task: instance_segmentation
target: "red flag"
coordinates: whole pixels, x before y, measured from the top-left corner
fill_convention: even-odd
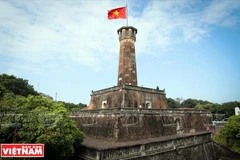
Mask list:
[[[126,16],[126,7],[119,7],[121,8],[117,8],[109,10],[108,11],[108,18],[109,20],[114,19],[118,19],[119,18],[124,19],[128,18]]]

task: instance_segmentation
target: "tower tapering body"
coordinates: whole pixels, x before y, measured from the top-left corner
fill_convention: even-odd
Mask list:
[[[137,29],[131,26],[124,26],[117,30],[119,36],[120,48],[119,60],[118,79],[118,86],[120,86],[124,84],[130,85],[137,86],[137,71],[136,62],[135,47],[135,43],[136,39]]]

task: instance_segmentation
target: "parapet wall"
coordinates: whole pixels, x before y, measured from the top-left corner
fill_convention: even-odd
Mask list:
[[[167,108],[167,103],[166,94],[164,90],[160,90],[143,87],[127,85],[121,85],[123,86],[118,86],[92,92],[91,97],[91,99],[89,105],[87,109],[101,109],[106,108],[125,107],[136,108],[140,106],[144,108]]]
[[[112,92],[114,91],[118,91],[122,89],[135,90],[135,91],[146,92],[150,93],[163,94],[165,95],[165,91],[164,90],[160,90],[144,87],[135,86],[127,85],[124,85],[120,86],[116,86],[100,90],[94,91],[93,91],[91,95],[98,95],[104,93]]]
[[[187,135],[176,137],[169,137],[168,135],[166,139],[155,139],[151,140],[139,141],[128,143],[124,143],[124,145],[118,145],[118,143],[110,145],[107,144],[100,146],[96,144],[102,143],[100,141],[92,143],[96,143],[93,147],[90,143],[84,142],[79,154],[83,159],[110,160],[126,159],[147,160],[165,159],[166,160],[203,160],[201,159],[215,160],[216,156],[214,153],[214,147],[211,140],[211,133],[201,133],[199,134]]]
[[[72,114],[72,119],[76,122],[78,127],[88,136],[109,141],[125,141],[141,139],[143,138],[158,137],[169,135],[174,135],[186,133],[206,131],[206,125],[210,124],[212,116],[209,112],[203,111],[188,111],[180,110],[158,109],[148,109],[118,108],[115,109],[110,109],[88,110],[78,112]]]

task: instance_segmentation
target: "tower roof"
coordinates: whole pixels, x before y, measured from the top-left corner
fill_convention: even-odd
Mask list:
[[[135,27],[129,26],[123,26],[117,30],[117,32],[118,34],[120,30],[121,31],[123,29],[131,29],[136,31],[137,34],[137,29]]]

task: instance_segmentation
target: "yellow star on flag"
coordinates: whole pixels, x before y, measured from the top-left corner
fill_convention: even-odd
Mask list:
[[[122,19],[126,19],[127,17],[127,15],[126,8],[127,10],[126,5],[125,7],[113,8],[115,9],[108,10],[108,18],[109,20],[113,19],[117,19],[121,18]]]
[[[113,13],[117,16],[119,15],[119,14],[118,10],[117,10]]]

